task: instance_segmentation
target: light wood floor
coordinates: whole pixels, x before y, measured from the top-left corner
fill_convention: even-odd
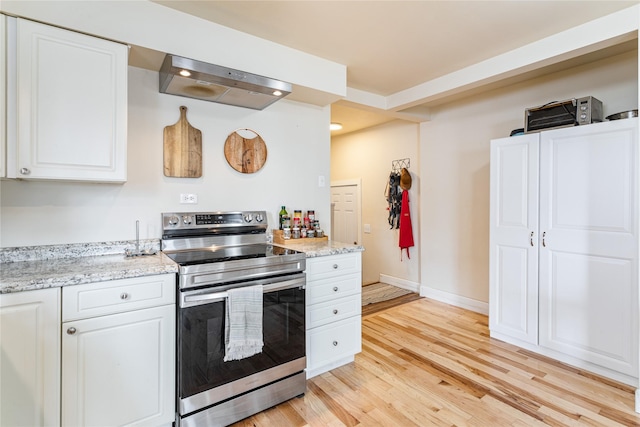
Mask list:
[[[234,426],[278,427],[299,426],[516,426],[640,426],[640,416],[633,411],[634,403],[633,388],[594,375],[489,338],[486,316],[423,298],[363,317],[363,349],[354,362],[309,380],[305,397],[296,398],[240,422]]]

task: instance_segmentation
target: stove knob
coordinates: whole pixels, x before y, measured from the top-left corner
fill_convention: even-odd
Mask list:
[[[246,214],[244,217],[245,222],[250,223],[253,219],[253,218],[252,214]]]
[[[264,218],[261,214],[257,214],[256,217],[256,221],[259,223],[263,222]]]
[[[176,216],[171,216],[168,221],[169,225],[175,226],[176,225],[179,223],[179,218]]]
[[[190,216],[183,216],[183,223],[186,225],[190,225],[192,222],[192,217]]]

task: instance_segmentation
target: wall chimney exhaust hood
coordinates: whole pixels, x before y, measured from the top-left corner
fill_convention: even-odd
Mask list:
[[[159,72],[159,92],[258,110],[262,110],[271,104],[291,93],[291,84],[273,79],[233,69],[168,54],[165,58]]]

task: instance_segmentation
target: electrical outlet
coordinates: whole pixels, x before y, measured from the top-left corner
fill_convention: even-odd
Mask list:
[[[183,204],[197,204],[198,200],[198,198],[197,194],[180,194],[180,203]]]

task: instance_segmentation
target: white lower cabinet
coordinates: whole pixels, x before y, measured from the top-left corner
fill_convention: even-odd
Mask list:
[[[175,417],[175,275],[160,275],[63,288],[62,361],[62,426],[155,426],[171,423]]]
[[[361,351],[361,253],[358,252],[307,259],[306,317],[307,379],[355,360],[353,356]]]
[[[491,141],[490,313],[489,323],[492,336],[632,385],[638,385],[638,268],[639,220],[638,119],[629,119],[549,131]]]
[[[0,425],[16,427],[55,426],[60,425],[60,288],[13,293],[0,294]]]

